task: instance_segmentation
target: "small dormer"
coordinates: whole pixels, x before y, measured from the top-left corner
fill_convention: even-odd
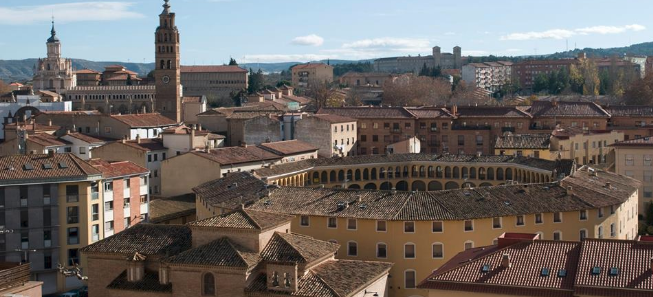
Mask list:
[[[127,258],[128,265],[127,272],[127,280],[130,282],[137,282],[143,280],[145,271],[145,264],[146,256],[136,252],[134,255]]]
[[[298,265],[289,263],[285,264],[276,263],[274,264],[269,263],[266,265],[267,283],[267,288],[273,291],[292,292],[296,292],[298,289]]]

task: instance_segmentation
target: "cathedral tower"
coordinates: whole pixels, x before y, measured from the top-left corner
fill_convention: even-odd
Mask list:
[[[155,107],[158,112],[167,117],[179,122],[181,121],[181,100],[182,94],[180,76],[180,56],[179,51],[180,47],[179,34],[178,30],[175,24],[175,14],[170,11],[169,0],[164,0],[164,9],[160,16],[160,23],[155,33],[155,39],[156,51],[155,58],[156,100]]]
[[[47,57],[38,60],[38,64],[34,66],[33,87],[35,91],[43,90],[54,91],[58,93],[62,93],[66,90],[76,86],[76,77],[73,68],[71,59],[65,59],[61,57],[61,44],[59,38],[57,37],[53,19],[52,23],[51,34],[46,43],[47,49]]]

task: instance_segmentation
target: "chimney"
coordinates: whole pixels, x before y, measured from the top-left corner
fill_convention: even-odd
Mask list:
[[[606,182],[605,185],[606,188],[611,189],[611,182]]]
[[[136,137],[136,141],[139,145],[141,142],[141,138],[139,133]]]
[[[169,271],[167,267],[161,266],[160,265],[159,272],[159,283],[162,285],[167,285],[169,282]]]
[[[505,253],[506,254],[503,254],[501,262],[501,266],[504,268],[508,268],[511,267],[511,262],[509,254]]]
[[[362,195],[358,195],[357,198],[357,202],[360,202],[358,203],[362,202]]]
[[[48,126],[52,126],[52,119],[49,119],[48,122]]]
[[[55,154],[54,150],[48,150],[48,156],[49,158],[53,158]]]
[[[453,115],[456,116],[457,116],[458,112],[457,105],[453,105],[451,110]]]
[[[556,99],[553,99],[551,102],[551,103],[553,107],[557,107],[558,103]]]
[[[567,194],[569,195],[573,195],[573,187],[571,186],[567,186]]]

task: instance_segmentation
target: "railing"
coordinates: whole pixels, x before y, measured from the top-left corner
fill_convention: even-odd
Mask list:
[[[0,263],[0,292],[10,288],[15,287],[21,286],[30,281],[30,267],[29,263],[24,264],[4,263]]]

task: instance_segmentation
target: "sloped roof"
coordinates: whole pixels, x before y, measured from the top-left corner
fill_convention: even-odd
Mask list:
[[[313,114],[315,115],[310,115],[306,117],[312,117],[316,118],[333,123],[339,123],[356,122],[356,119],[341,116],[334,114]]]
[[[291,233],[286,233],[276,232],[261,253],[261,260],[274,263],[311,263],[326,256],[334,255],[340,246],[339,244],[333,243],[312,238],[308,236]]]
[[[92,166],[101,171],[104,178],[112,178],[128,176],[141,175],[147,175],[149,172],[149,170],[138,165],[130,161],[109,162],[99,159],[93,159],[89,161]]]
[[[235,172],[226,175],[226,177],[207,182],[192,189],[200,199],[212,206],[220,206],[224,205],[225,208],[234,209],[238,207],[241,203],[247,204],[259,199],[262,192],[269,188],[266,183],[247,172]]]
[[[209,243],[183,252],[179,254],[165,259],[164,262],[169,264],[190,265],[215,266],[234,267],[238,267],[250,269],[256,266],[259,261],[259,253],[251,251],[233,242],[225,236]]]
[[[55,154],[52,156],[40,154],[32,154],[30,155],[16,155],[0,157],[0,183],[8,183],[21,180],[72,179],[85,179],[93,176],[97,177],[101,177],[101,172],[83,160],[73,154]]]
[[[255,162],[281,159],[281,156],[275,154],[255,146],[248,146],[246,147],[228,147],[209,150],[208,152],[200,151],[193,151],[188,153],[199,156],[224,166],[227,165]]]
[[[497,137],[496,143],[494,147],[496,149],[549,149],[550,141],[550,134],[517,134],[513,135],[509,135],[501,136]]]
[[[529,112],[535,117],[600,117],[609,118],[610,114],[600,106],[598,104],[591,102],[579,102],[557,101],[534,101]]]
[[[233,72],[238,73],[247,73],[247,70],[236,65],[211,65],[191,66],[187,66],[181,65],[181,73],[207,73],[212,72],[229,73]]]
[[[285,156],[302,153],[310,152],[319,150],[318,148],[308,143],[298,140],[290,140],[286,141],[282,141],[267,143],[261,143],[259,146],[264,149],[281,156]]]
[[[132,255],[137,252],[146,256],[153,255],[163,255],[172,256],[191,248],[191,231],[188,226],[180,225],[156,225],[144,223],[140,223],[123,231],[81,249],[82,253],[102,253],[123,254]]]
[[[608,145],[610,146],[615,147],[652,147],[653,145],[653,137],[645,137],[641,138],[623,141],[612,144]]]
[[[111,117],[133,128],[146,127],[153,127],[170,126],[178,124],[173,120],[162,115],[158,113],[148,113],[146,114],[137,114],[115,115],[111,115]]]
[[[27,139],[28,142],[33,142],[40,145],[47,147],[58,146],[63,146],[69,144],[66,140],[62,140],[53,135],[46,133],[34,133],[36,134],[29,135]]]
[[[362,118],[414,118],[415,116],[405,108],[401,107],[341,107],[339,108],[322,108],[317,111],[316,114],[333,114],[345,117],[353,118],[357,119]]]
[[[151,200],[149,207],[149,222],[153,223],[153,224],[182,216],[187,216],[194,215],[196,210],[196,198],[194,194],[186,194],[178,196],[167,197]]]
[[[232,228],[235,229],[247,229],[264,230],[278,226],[278,225],[290,222],[294,216],[271,213],[246,209],[239,209],[228,213],[189,223],[189,226],[196,227]]]

